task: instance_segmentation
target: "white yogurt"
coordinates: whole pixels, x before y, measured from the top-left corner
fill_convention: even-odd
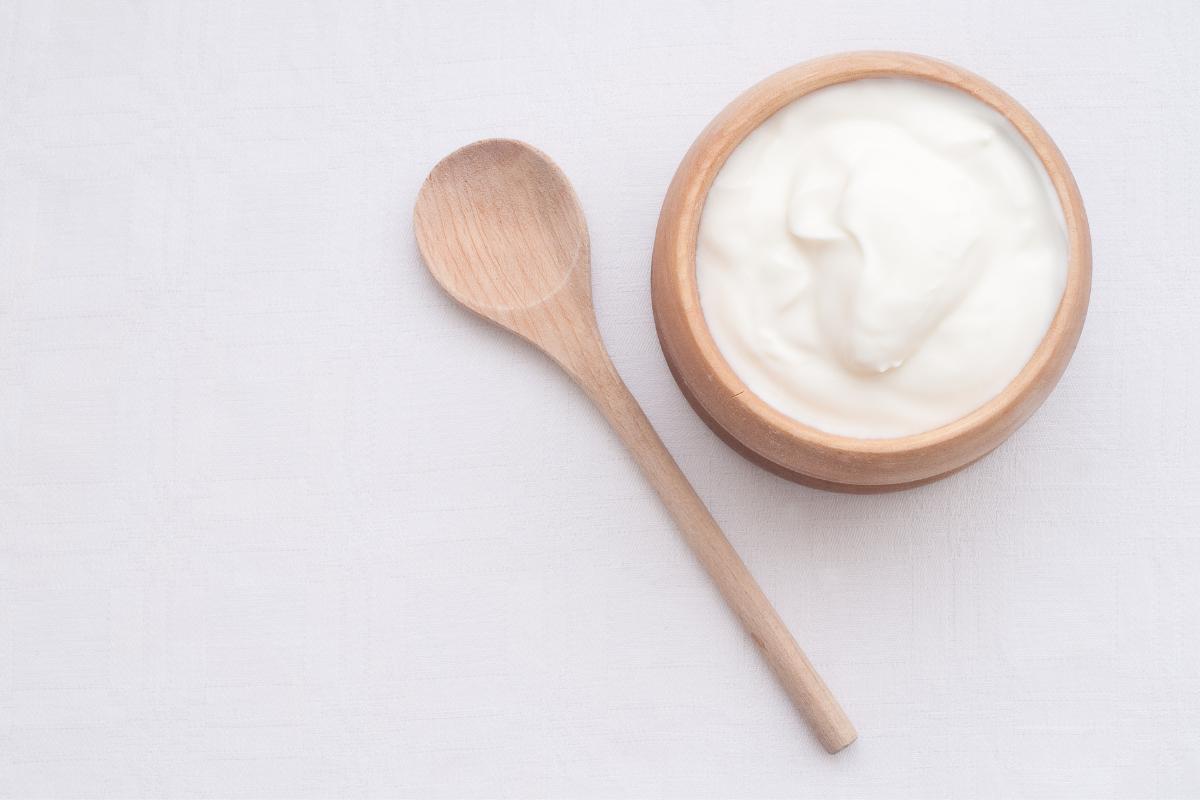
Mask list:
[[[732,153],[708,193],[698,234],[697,277],[703,313],[722,354],[751,391],[782,412],[821,431],[855,437],[888,438],[924,432],[960,418],[995,397],[1023,368],[1044,336],[1063,296],[1067,272],[1067,244],[1062,211],[1045,169],[1024,138],[1001,114],[961,91],[913,79],[860,79],[819,90],[786,106],[750,134]]]

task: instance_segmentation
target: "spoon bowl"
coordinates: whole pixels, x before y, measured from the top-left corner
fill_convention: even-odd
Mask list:
[[[589,245],[585,220],[571,186],[559,168],[539,151],[513,140],[492,140],[469,145],[444,158],[433,170],[421,189],[414,216],[418,244],[434,277],[455,300],[484,316],[534,307],[551,297],[578,272],[587,282]],[[531,219],[539,224],[524,224]]]

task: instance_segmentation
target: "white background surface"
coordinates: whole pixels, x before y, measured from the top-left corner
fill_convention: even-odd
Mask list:
[[[811,797],[1195,797],[1200,794],[1200,347],[1196,333],[1200,279],[1200,14],[1192,3],[1002,2],[552,3],[29,3],[0,3],[0,795],[9,796]],[[814,55],[870,47],[909,49],[951,59],[999,83],[1041,119],[1073,165],[1090,213],[1096,250],[1093,306],[1076,359],[1043,410],[992,457],[943,483],[899,495],[846,498],[775,479],[729,451],[691,413],[668,374],[652,329],[647,270],[658,206],[678,159],[706,121],[739,91],[771,72]],[[666,441],[858,725],[861,741],[837,758],[820,751],[679,540],[656,500],[585,398],[536,353],[460,311],[438,292],[417,260],[409,219],[420,180],[443,153],[494,134],[528,139],[552,154],[574,181],[590,219],[599,321],[616,362]]]

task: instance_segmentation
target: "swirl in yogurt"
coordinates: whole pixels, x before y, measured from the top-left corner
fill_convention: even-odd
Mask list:
[[[1064,293],[1067,274],[1067,243],[1063,211],[1042,163],[1022,135],[1000,113],[962,91],[912,78],[861,79],[824,88],[790,103],[749,134],[730,155],[709,191],[697,237],[697,280],[705,319],[723,356],[751,391],[785,414],[824,432],[862,438],[892,438],[928,431],[966,415],[1000,393],[1024,367],[1046,333]]]

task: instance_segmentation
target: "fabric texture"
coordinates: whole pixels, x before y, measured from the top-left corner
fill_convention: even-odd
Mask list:
[[[0,797],[160,797],[1179,798],[1200,796],[1200,336],[1200,269],[1200,7],[1190,2],[984,0],[757,2],[53,2],[0,2]],[[866,498],[818,492],[777,479],[731,452],[693,414],[670,377],[654,335],[648,267],[659,205],[678,161],[705,123],[740,91],[774,71],[815,56],[854,49],[905,49],[945,58],[984,75],[1021,101],[1049,130],[1073,167],[1090,215],[1096,260],[1091,312],[1075,359],[1046,405],[996,453],[950,479],[915,491]],[[411,231],[412,202],[429,167],[457,146],[492,135],[525,139],[554,156],[574,183],[589,219],[598,320],[615,362],[666,442],[857,725],[861,740],[836,758],[821,751],[672,528],[657,500],[587,399],[540,354],[454,306],[420,266]]]

